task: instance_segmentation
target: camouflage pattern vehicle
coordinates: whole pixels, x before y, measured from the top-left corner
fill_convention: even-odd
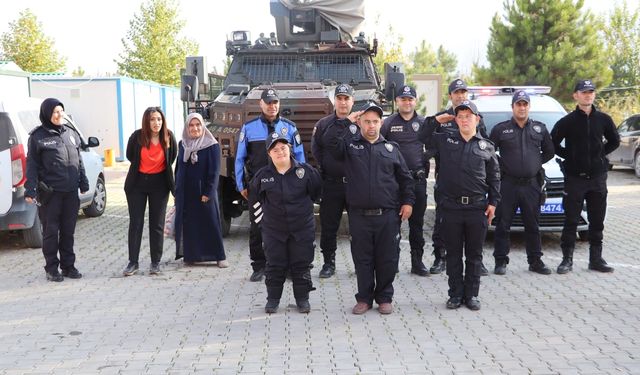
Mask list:
[[[377,51],[377,39],[370,45],[361,31],[354,39],[338,22],[346,22],[329,18],[338,9],[332,4],[330,15],[324,14],[322,5],[328,0],[316,0],[297,4],[289,0],[270,0],[271,13],[276,21],[277,39],[275,32],[266,37],[262,34],[253,44],[248,31],[234,31],[226,44],[227,55],[233,58],[226,77],[210,74],[204,76],[202,67],[206,66],[202,57],[188,57],[186,71],[182,78],[182,99],[186,105],[185,111],[199,111],[208,122],[208,127],[220,142],[222,159],[219,195],[224,234],[228,233],[232,219],[241,215],[247,203],[235,189],[234,160],[240,129],[245,122],[260,115],[260,95],[265,88],[276,88],[280,100],[280,115],[295,122],[304,144],[305,156],[310,163],[314,163],[310,144],[313,127],[319,119],[333,112],[334,88],[341,83],[348,83],[354,87],[354,109],[368,101],[374,101],[386,108],[391,104],[394,88],[404,84],[404,74],[389,65],[385,81],[389,83],[387,93],[383,89],[380,76],[373,61]],[[344,0],[345,8],[352,9],[355,2],[362,10],[362,14],[342,14],[360,23],[363,19],[363,0]],[[222,87],[216,92],[215,88],[222,80]]]

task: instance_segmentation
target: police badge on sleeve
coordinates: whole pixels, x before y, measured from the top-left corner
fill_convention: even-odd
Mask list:
[[[478,143],[478,145],[481,150],[485,150],[487,147],[487,142],[483,140],[480,140]]]
[[[349,132],[350,130],[351,134],[355,135],[357,131],[357,126],[355,124],[351,124],[349,127]]]
[[[392,152],[394,147],[393,146],[393,145],[389,143],[385,143],[384,145],[388,152]]]
[[[541,133],[542,129],[541,126],[537,125],[534,125],[533,128],[534,131],[538,133]]]
[[[418,132],[420,125],[418,122],[413,122],[411,126],[414,131],[414,132]]]
[[[299,179],[303,179],[305,175],[305,171],[304,168],[300,167],[301,168],[297,168],[295,173]]]

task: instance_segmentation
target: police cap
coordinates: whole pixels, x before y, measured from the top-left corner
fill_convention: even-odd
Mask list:
[[[449,84],[448,90],[449,94],[451,94],[456,91],[459,90],[463,90],[467,91],[467,86],[465,82],[461,79],[456,79]]]
[[[479,115],[478,110],[475,104],[468,100],[466,100],[462,102],[462,103],[455,107],[454,111],[456,115],[460,110],[465,109],[469,109],[473,114],[478,115]]]
[[[263,90],[261,97],[261,98],[264,102],[268,104],[273,102],[275,101],[279,101],[279,98],[276,91],[272,88],[268,88],[268,89]]]
[[[578,81],[574,89],[574,92],[578,92],[578,91],[582,92],[589,91],[595,91],[596,87],[592,80],[581,80],[579,81]]]
[[[268,137],[266,144],[267,144],[267,151],[271,150],[276,143],[281,142],[286,144],[290,144],[289,141],[286,136],[282,135],[277,132],[272,132]]]
[[[512,98],[512,105],[520,101],[526,101],[524,102],[530,103],[530,98],[527,92],[523,90],[517,90],[514,94]]]

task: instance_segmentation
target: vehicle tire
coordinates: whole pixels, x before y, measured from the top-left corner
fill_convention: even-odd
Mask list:
[[[89,217],[97,217],[102,215],[106,209],[107,195],[105,183],[103,178],[99,176],[97,180],[94,195],[91,204],[83,209],[84,214]]]
[[[636,177],[640,178],[640,152],[637,152],[635,157],[634,160],[634,172]]]
[[[23,230],[23,238],[25,246],[31,248],[42,248],[43,239],[42,226],[39,217],[38,213],[36,212],[35,218],[33,226],[29,229]]]
[[[218,194],[219,212],[220,216],[220,220],[222,232],[222,236],[225,237],[230,233],[231,221],[232,220],[231,216],[226,215],[225,211],[225,203],[224,205],[221,189],[219,189]]]
[[[580,241],[588,241],[588,230],[583,230],[585,231],[579,231],[578,233],[578,237]]]

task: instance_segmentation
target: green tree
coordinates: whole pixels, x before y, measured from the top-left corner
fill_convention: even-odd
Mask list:
[[[610,64],[613,74],[611,85],[615,87],[623,87],[638,86],[640,83],[640,7],[633,10],[629,9],[626,0],[622,5],[616,6],[609,15],[604,32]]]
[[[504,0],[505,15],[503,19],[496,14],[490,28],[491,35],[487,50],[488,67],[474,67],[475,78],[483,84],[502,85],[548,85],[552,87],[551,94],[565,104],[572,103],[572,93],[576,80],[583,78],[590,78],[600,87],[606,87],[612,79],[609,61],[602,39],[597,34],[602,25],[589,11],[582,11],[583,0],[579,0],[574,4],[573,0]]]
[[[374,63],[382,76],[384,73],[384,67],[385,63],[399,63],[405,66],[406,62],[406,57],[402,50],[402,46],[404,39],[403,37],[397,34],[393,27],[389,24],[386,34],[381,38],[383,39],[378,38],[378,42],[379,42],[376,55],[373,59]],[[378,25],[379,21],[379,17],[374,24]],[[384,80],[384,77],[380,78]]]
[[[4,58],[11,60],[22,69],[27,72],[42,73],[61,71],[65,71],[65,58],[60,56],[56,50],[53,39],[45,35],[42,29],[42,25],[37,19],[30,9],[26,9],[19,13],[18,19],[9,23],[9,31],[2,34],[1,41]]]
[[[180,82],[180,68],[184,65],[186,56],[197,54],[198,45],[193,40],[179,36],[185,22],[178,18],[178,7],[170,0],[151,0],[141,5],[139,14],[135,14],[130,23],[130,28],[126,37],[122,39],[123,51],[120,55],[120,61],[116,61],[119,73],[134,78],[153,81],[163,84],[179,86]]]
[[[81,77],[85,76],[85,70],[80,66],[79,66],[72,72],[72,76],[75,77]]]

